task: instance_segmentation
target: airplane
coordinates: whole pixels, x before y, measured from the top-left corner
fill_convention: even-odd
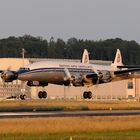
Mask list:
[[[83,64],[89,64],[89,53],[86,48],[85,50],[84,48],[84,50],[81,61]]]
[[[122,70],[111,70],[112,67],[117,67],[118,64],[123,65],[121,62],[122,60],[119,50],[117,50],[117,51],[114,63],[108,66],[91,64],[89,62],[88,50],[84,50],[83,56],[81,62],[75,62],[55,61],[44,61],[36,62],[26,65],[25,66],[20,68],[16,71],[7,70],[5,71],[1,71],[1,77],[4,82],[11,82],[14,80],[21,80],[21,81],[26,83],[29,87],[36,86],[40,86],[44,87],[49,85],[47,84],[54,84],[67,86],[84,87],[82,86],[87,87],[87,89],[83,94],[83,98],[86,99],[91,99],[93,95],[91,91],[90,92],[89,87],[94,85],[106,83],[133,78],[136,71],[140,71],[140,68],[133,68]],[[41,99],[42,98],[47,98],[47,92],[45,91],[39,91],[37,96]],[[24,93],[19,97],[23,100],[24,100],[26,96]]]
[[[91,65],[95,68],[93,69],[100,70],[120,70],[120,68],[123,68],[124,64],[123,65],[121,51],[118,49],[117,49],[114,61],[110,64],[93,64]],[[126,68],[125,66],[124,68]]]

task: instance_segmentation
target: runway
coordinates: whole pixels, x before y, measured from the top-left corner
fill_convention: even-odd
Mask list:
[[[74,117],[91,116],[121,116],[136,115],[140,115],[140,110],[107,110],[109,111],[106,110],[102,111],[54,111],[38,112],[1,112],[0,115],[0,119],[9,118],[36,118],[40,117],[38,118],[56,117]]]

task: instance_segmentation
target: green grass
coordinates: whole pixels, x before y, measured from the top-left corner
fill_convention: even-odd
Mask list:
[[[54,118],[38,118],[30,119],[32,118],[14,119],[0,119],[0,140],[95,140],[119,140],[135,140],[135,139],[139,140],[140,138],[140,116],[129,116],[121,117],[117,116],[119,117],[82,117]]]
[[[85,132],[79,133],[64,133],[48,134],[34,134],[26,135],[20,134],[10,135],[12,134],[2,135],[0,136],[1,138],[1,140],[139,140],[140,138],[140,131],[127,131],[119,132],[121,131],[115,132],[111,131],[113,132],[94,132],[86,133],[88,132],[83,133]]]
[[[125,116],[121,117],[117,116],[115,117],[78,117],[56,118],[33,118],[11,119],[0,119],[0,140],[119,140],[140,140],[140,116]],[[111,108],[115,110],[120,109],[140,109],[140,102],[136,102],[132,101],[131,102],[123,101],[111,101],[103,102],[73,101],[61,101],[39,100],[26,101],[0,101],[0,111],[29,111],[62,110],[108,110]]]
[[[13,101],[0,101],[0,112],[11,111],[13,112],[18,111],[50,111],[75,110],[111,110],[109,109],[118,110],[139,110],[140,108],[140,102],[136,101],[103,101],[105,102],[97,101],[75,101],[51,100],[32,100],[22,101],[17,100]]]

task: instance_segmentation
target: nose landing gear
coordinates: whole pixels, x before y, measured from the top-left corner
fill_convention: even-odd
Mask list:
[[[26,98],[27,98],[25,94],[22,94],[18,97],[22,100],[26,100]]]

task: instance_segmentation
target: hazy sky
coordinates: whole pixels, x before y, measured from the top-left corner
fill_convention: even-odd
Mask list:
[[[41,36],[48,40],[52,35],[55,39],[57,38],[61,38],[65,40],[69,38],[74,37],[81,39],[90,39],[95,40],[111,38],[115,38],[117,37],[128,40],[137,40],[140,44],[140,0],[0,0],[0,38],[4,38],[10,36],[21,36],[25,34],[30,34],[34,36]]]

